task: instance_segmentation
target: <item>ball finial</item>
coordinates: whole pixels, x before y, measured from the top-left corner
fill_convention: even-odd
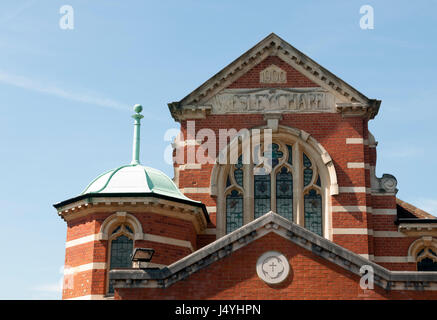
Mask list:
[[[143,108],[140,104],[136,104],[134,107],[134,110],[136,113],[140,113],[143,109]]]

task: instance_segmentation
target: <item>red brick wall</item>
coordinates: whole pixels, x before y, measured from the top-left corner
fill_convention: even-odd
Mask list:
[[[192,222],[184,220],[148,212],[145,208],[133,207],[128,205],[117,210],[107,209],[109,212],[104,212],[105,209],[98,207],[89,211],[87,216],[75,219],[68,222],[67,236],[67,241],[78,239],[99,233],[103,222],[106,218],[118,211],[126,211],[136,217],[142,225],[144,233],[188,241],[192,244],[193,249],[196,250],[198,243],[197,234]],[[97,269],[78,272],[72,276],[65,276],[64,282],[63,299],[67,299],[90,294],[98,294],[102,295],[106,293],[106,288],[107,274],[106,270]],[[66,268],[78,267],[86,264],[95,263],[107,263],[109,258],[108,251],[108,240],[99,240],[76,245],[66,248],[65,263]],[[141,240],[137,240],[133,243],[135,247],[143,247],[152,248],[156,251],[153,257],[153,263],[168,265],[188,255],[192,252],[189,248],[180,246],[149,241]],[[200,245],[205,245],[201,241]],[[68,287],[69,284],[74,287]]]
[[[115,299],[419,299],[437,299],[437,292],[425,291],[394,291],[388,292],[376,286],[374,290],[363,291],[359,285],[359,277],[340,267],[327,261],[275,234],[271,233],[226,257],[165,289],[116,289]],[[265,252],[270,250],[279,251],[287,257],[291,268],[288,278],[282,283],[278,285],[268,285],[258,278],[256,271],[256,261]]]
[[[370,148],[368,143],[354,144],[346,144],[346,138],[360,138],[368,141],[368,120],[361,117],[346,117],[336,113],[283,114],[279,124],[304,130],[312,135],[327,151],[333,159],[339,187],[371,187],[370,169],[361,168],[348,168],[348,163],[352,162],[363,163],[367,166],[376,164],[376,148]],[[393,222],[393,216],[384,216],[371,214],[372,207],[379,209],[392,209],[396,208],[394,196],[373,196],[368,193],[341,193],[330,198],[333,206],[363,206],[369,208],[368,212],[358,212],[332,213],[332,224],[334,228],[366,228],[370,230],[385,231],[396,231],[397,229]],[[262,61],[231,84],[228,88],[290,88],[319,87],[317,85],[278,57],[272,56]],[[266,124],[262,114],[230,114],[226,115],[209,115],[204,119],[194,119],[196,129],[195,133],[204,128],[212,129],[218,138],[220,129],[248,129]],[[332,240],[357,253],[367,254],[382,253],[384,247],[381,247],[382,240],[372,236],[360,235],[335,235]],[[213,164],[203,165],[201,170],[180,170],[179,175],[179,188],[198,187],[202,188],[209,187]],[[272,64],[276,65],[287,72],[287,82],[283,84],[260,84],[260,72]],[[188,197],[201,201],[208,206],[216,206],[216,199],[206,194],[188,193]],[[181,122],[181,130],[184,135],[185,139],[193,140],[196,136],[187,136],[187,119]],[[396,247],[396,256],[404,256],[408,253],[403,248]],[[188,150],[198,150],[199,146],[187,146],[184,151],[186,160]],[[213,226],[216,222],[216,216],[212,213],[211,218]],[[215,148],[219,151],[218,140]],[[399,238],[392,238],[393,242]]]

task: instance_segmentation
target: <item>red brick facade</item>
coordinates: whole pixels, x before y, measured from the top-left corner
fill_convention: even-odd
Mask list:
[[[291,49],[283,54],[279,46],[269,54],[270,43],[266,42],[265,47],[260,45],[242,57],[205,84],[211,89],[201,87],[185,99],[199,101],[220,89],[289,89],[310,90],[315,88],[329,91],[339,101],[334,112],[281,112],[277,125],[307,134],[327,152],[320,157],[329,157],[326,164],[332,160],[337,190],[333,189],[324,200],[329,204],[329,230],[323,237],[390,270],[415,271],[417,266],[408,253],[411,244],[421,237],[401,233],[395,223],[397,218],[396,192],[383,191],[376,183],[381,182],[373,175],[376,164],[376,142],[368,130],[368,122],[377,114],[360,113],[361,108],[371,109],[372,100],[366,98],[346,84],[337,85],[340,81],[325,70],[314,67],[314,62],[305,61]],[[202,202],[209,211],[209,223],[203,227],[198,226],[195,218],[186,214],[191,208],[176,209],[173,205],[159,203],[153,205],[149,203],[123,202],[104,203],[58,209],[61,215],[76,209],[68,220],[67,243],[65,265],[72,270],[72,276],[66,278],[73,286],[64,285],[63,298],[105,296],[107,292],[110,234],[103,234],[104,223],[121,211],[135,217],[142,228],[140,238],[134,239],[134,247],[153,248],[155,252],[152,262],[166,267],[215,241],[220,237],[217,229],[220,204],[216,194],[212,192],[213,175],[218,164],[210,163],[190,167],[192,155],[198,151],[204,141],[196,141],[198,131],[209,128],[218,137],[222,129],[252,129],[269,125],[264,111],[253,113],[244,112],[222,113],[206,112],[185,114],[181,106],[183,116],[175,118],[181,125],[184,159],[183,163],[174,163],[177,186],[191,199]],[[165,289],[155,288],[142,289],[120,288],[115,291],[115,299],[416,299],[437,299],[437,291],[394,290],[386,291],[379,287],[364,291],[360,288],[358,276],[276,235],[271,233],[234,252],[229,256],[209,266]],[[267,285],[257,275],[254,267],[259,256],[269,250],[279,251],[287,257],[292,270],[287,280],[279,285]],[[287,73],[286,81],[279,83],[260,83],[260,72],[274,64]],[[107,231],[112,232],[116,226],[128,222],[122,219]],[[189,123],[195,125],[195,132],[189,132]],[[218,138],[216,145],[217,154],[221,151]],[[189,102],[187,108],[196,109]],[[195,93],[201,98],[191,98]]]
[[[239,299],[243,300],[258,299],[272,299],[276,300],[293,299],[437,299],[437,291],[393,291],[389,292],[379,287],[375,287],[375,290],[362,290],[359,285],[359,277],[293,244],[279,236],[271,233],[260,239],[253,242],[210,266],[201,270],[184,280],[180,281],[166,289],[117,289],[116,294],[116,299]],[[291,270],[287,279],[279,285],[269,285],[263,282],[257,275],[254,267],[259,256],[267,249],[281,252],[288,257]]]

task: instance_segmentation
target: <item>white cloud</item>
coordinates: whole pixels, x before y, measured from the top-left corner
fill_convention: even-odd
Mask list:
[[[128,105],[111,99],[101,97],[95,94],[86,93],[69,91],[58,87],[57,85],[45,84],[39,81],[26,77],[14,75],[0,71],[0,82],[10,85],[34,91],[59,97],[65,99],[94,105],[122,110],[130,109]]]

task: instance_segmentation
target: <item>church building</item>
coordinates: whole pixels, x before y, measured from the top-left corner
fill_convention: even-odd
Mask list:
[[[377,141],[368,129],[368,122],[377,116],[382,101],[369,98],[272,33],[181,100],[168,104],[170,114],[180,126],[180,134],[173,142],[174,178],[170,178],[161,171],[140,164],[140,129],[142,106],[134,106],[134,136],[132,162],[105,172],[93,180],[81,194],[53,205],[67,225],[63,299],[437,299],[437,218],[397,198],[397,179],[389,173],[376,177]]]

